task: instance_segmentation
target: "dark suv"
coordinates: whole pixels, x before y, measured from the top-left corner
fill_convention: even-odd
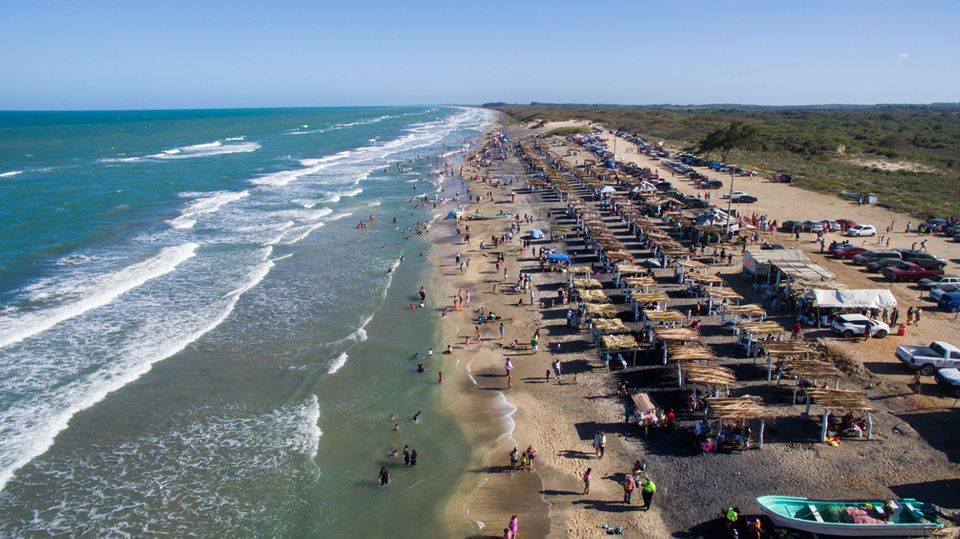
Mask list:
[[[942,269],[947,265],[947,261],[927,252],[922,251],[910,250],[905,249],[900,251],[904,261],[911,262],[923,268],[932,269]]]

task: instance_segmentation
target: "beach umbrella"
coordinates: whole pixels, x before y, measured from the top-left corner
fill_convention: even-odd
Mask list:
[[[541,239],[544,237],[544,233],[541,230],[537,229],[533,229],[529,231],[529,237],[533,239]]]

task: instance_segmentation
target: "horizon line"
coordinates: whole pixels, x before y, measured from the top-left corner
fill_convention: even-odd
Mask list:
[[[960,106],[960,101],[934,102],[838,103],[780,104],[726,103],[656,103],[640,104],[596,102],[545,102],[533,101],[525,103],[498,101],[471,104],[459,103],[382,104],[346,105],[301,105],[279,106],[226,106],[122,108],[14,108],[8,109],[0,108],[0,114],[16,113],[121,112],[164,112],[215,111],[283,110],[319,109],[342,108],[347,109],[401,107],[428,107],[432,106],[455,107],[490,108],[497,106],[552,106],[575,107],[626,107],[649,108],[711,108],[734,107],[774,108],[855,107],[928,106]]]

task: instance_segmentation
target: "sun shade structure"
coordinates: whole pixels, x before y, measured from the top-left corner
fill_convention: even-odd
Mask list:
[[[615,333],[627,333],[631,331],[619,318],[603,319],[593,319],[591,323],[596,330],[602,333],[614,334]]]
[[[591,268],[584,266],[574,266],[576,267],[571,267],[566,270],[571,273],[586,274],[591,274],[594,272]]]
[[[609,252],[603,254],[607,259],[617,261],[634,260],[634,256],[624,252],[619,251]]]
[[[603,284],[599,280],[590,278],[584,278],[580,279],[573,279],[573,287],[578,290],[601,289],[603,288]]]
[[[630,335],[603,335],[601,338],[601,348],[608,351],[634,350],[640,347],[640,344],[634,336]]]
[[[738,324],[744,332],[755,334],[771,334],[780,333],[786,331],[779,323],[771,321],[754,322],[744,321]]]
[[[736,383],[736,378],[733,371],[729,368],[722,366],[698,363],[684,363],[678,365],[678,371],[680,371],[680,384],[682,388],[684,382],[696,385],[715,387],[728,387]]]
[[[609,303],[612,301],[600,290],[587,289],[578,291],[581,300],[588,303]]]
[[[672,360],[680,362],[687,361],[704,361],[715,360],[718,358],[712,349],[701,343],[683,344],[674,343],[668,345],[670,357]]]
[[[656,279],[651,277],[626,277],[621,282],[626,286],[632,288],[644,287],[657,285]]]
[[[874,308],[879,309],[896,307],[897,301],[890,290],[881,289],[840,290],[824,289],[817,288],[811,291],[816,306],[824,308]]]
[[[802,341],[764,341],[759,344],[763,351],[767,356],[767,380],[772,380],[772,374],[773,358],[795,358],[815,352],[815,349],[809,343]],[[815,363],[825,363],[819,361]],[[778,385],[780,380],[778,377]]]
[[[616,270],[621,276],[630,275],[646,274],[648,269],[637,266],[622,264],[616,264]]]
[[[725,307],[725,312],[728,314],[734,314],[748,316],[763,316],[767,314],[765,308],[757,304],[748,304],[746,305],[734,305]]]
[[[700,335],[695,331],[689,328],[678,328],[656,327],[653,330],[655,337],[663,341],[670,342],[688,342],[699,341]]]
[[[673,322],[681,320],[685,317],[683,314],[677,311],[663,310],[659,311],[655,310],[644,310],[644,317],[651,322]]]
[[[607,303],[602,304],[586,304],[586,316],[593,318],[617,318],[617,311],[613,304]]]
[[[758,397],[752,396],[741,396],[743,397],[711,398],[706,399],[708,414],[718,417],[725,421],[737,421],[760,420],[760,426],[758,434],[758,449],[763,447],[764,438],[765,422],[776,418],[776,414],[764,405],[762,400]]]
[[[872,441],[872,429],[873,425],[871,411],[865,392],[848,390],[830,389],[808,388],[806,392],[808,397],[807,408],[809,416],[810,398],[814,399],[823,409],[820,441],[825,443],[829,422],[829,415],[831,411],[838,412],[865,412],[867,416],[867,439]]]
[[[644,303],[666,301],[668,300],[668,296],[662,292],[638,292],[631,295],[632,299],[640,303]]]

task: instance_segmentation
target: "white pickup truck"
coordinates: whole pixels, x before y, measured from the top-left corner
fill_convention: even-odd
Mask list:
[[[927,346],[898,346],[896,353],[897,358],[912,369],[919,370],[925,376],[931,375],[937,370],[943,368],[960,367],[960,348],[942,341],[934,341]]]

